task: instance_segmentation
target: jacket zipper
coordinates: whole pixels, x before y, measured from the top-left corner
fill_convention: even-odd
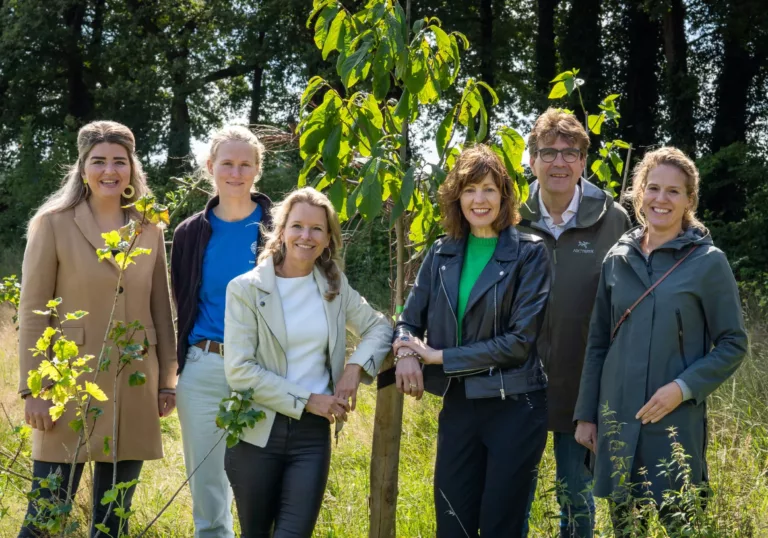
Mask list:
[[[498,283],[494,285],[494,338],[497,338],[497,314],[498,310],[497,305],[497,295]],[[501,384],[500,392],[502,401],[506,399],[504,380],[503,375],[503,371],[499,369],[500,380]],[[489,376],[492,376],[495,367],[491,367],[489,371]]]
[[[683,362],[684,368],[687,369],[688,365],[687,361],[685,357],[684,346],[684,336],[682,318],[680,309],[676,309],[676,316],[678,328],[678,339],[680,355]]]
[[[646,261],[646,267],[650,283],[653,283],[652,276],[653,276],[652,261],[653,252],[651,252],[648,257]],[[647,397],[649,391],[650,367],[650,356],[647,361],[646,374],[646,382],[645,393]],[[653,319],[654,317],[652,312],[651,328],[651,332],[653,329]],[[651,292],[651,298],[653,298],[653,292]]]
[[[457,317],[451,306],[449,297],[446,290],[442,274],[445,268],[445,265],[442,265],[439,274],[440,279],[441,287],[446,297],[448,307],[452,314],[454,318],[455,324],[455,334],[456,338],[455,343],[456,347],[459,347],[458,334],[459,330]],[[448,377],[448,382],[445,389],[443,393],[443,398],[446,395],[450,386],[452,379],[451,377]]]

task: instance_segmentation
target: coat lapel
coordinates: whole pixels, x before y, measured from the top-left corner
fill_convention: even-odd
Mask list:
[[[101,235],[94,217],[87,202],[83,201],[75,207],[75,222],[83,235],[89,242],[93,246],[94,250],[105,248],[105,242]],[[108,261],[112,267],[119,272],[119,267],[112,256]]]
[[[260,264],[254,269],[256,276],[255,284],[260,291],[256,307],[266,323],[270,331],[274,335],[285,355],[287,348],[287,334],[284,315],[281,298],[276,286],[276,279],[274,270],[273,259],[270,257]]]
[[[338,320],[341,308],[342,298],[341,293],[331,302],[325,300],[325,295],[328,290],[328,283],[322,271],[315,265],[313,272],[315,280],[321,295],[327,321],[328,329],[328,356],[333,357],[339,329],[338,324]],[[333,367],[333,361],[331,363]]]

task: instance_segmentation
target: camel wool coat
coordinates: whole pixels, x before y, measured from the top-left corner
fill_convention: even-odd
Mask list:
[[[63,322],[64,334],[79,347],[79,356],[94,355],[88,366],[96,369],[118,282],[119,266],[111,259],[99,262],[95,250],[104,247],[104,240],[87,202],[82,202],[74,208],[45,215],[29,235],[23,262],[19,317],[20,392],[26,392],[28,372],[38,367],[43,358],[34,356],[30,350],[48,325],[57,327],[55,318],[34,314],[32,310],[44,310],[48,300],[62,297],[58,310],[63,321],[65,313],[80,310],[88,312],[82,319]],[[137,256],[124,273],[119,290],[114,319],[129,323],[137,319],[145,328],[134,335],[134,342],[143,343],[145,335],[149,345],[143,361],[135,361],[122,371],[117,386],[118,460],[147,460],[163,458],[158,403],[158,389],[173,389],[176,385],[175,337],[169,296],[163,231],[152,224],[144,226],[135,246],[150,249],[152,253]],[[75,417],[75,408],[71,404],[49,432],[33,430],[33,460],[71,463],[79,436],[68,425]],[[112,462],[112,454],[104,454],[105,437],[113,437],[113,419],[114,383],[118,361],[117,350],[112,347],[110,370],[98,373],[96,382],[109,399],[103,402],[93,401],[104,413],[94,422],[88,421],[91,434],[90,451],[93,461]],[[146,384],[129,387],[129,376],[138,370],[146,375]],[[78,458],[79,463],[85,461],[87,450],[82,446]],[[81,375],[78,381],[92,380],[93,373]],[[108,443],[114,451],[114,438]]]

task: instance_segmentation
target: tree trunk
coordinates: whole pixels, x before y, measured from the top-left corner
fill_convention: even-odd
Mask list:
[[[604,88],[601,60],[602,56],[601,38],[602,30],[600,22],[601,18],[601,0],[572,0],[570,11],[566,18],[566,27],[560,50],[561,66],[563,70],[569,70],[576,67],[580,70],[577,76],[585,81],[585,85],[581,89],[586,110],[590,113],[595,113],[597,106],[601,100]],[[579,106],[576,106],[577,115],[583,123],[585,119]]]
[[[629,0],[626,4],[625,27],[627,28],[628,52],[625,77],[626,83],[624,95],[619,109],[622,115],[621,128],[624,140],[633,144],[635,154],[640,159],[648,147],[657,143],[657,111],[659,99],[659,86],[656,72],[661,45],[660,25],[650,18],[649,14],[636,2]]]
[[[536,71],[536,89],[540,97],[539,110],[543,112],[549,105],[547,97],[550,90],[550,82],[556,75],[555,22],[555,12],[560,0],[538,0],[537,4],[538,18],[538,28],[535,47]]]
[[[713,153],[733,143],[746,141],[748,122],[749,90],[760,68],[761,59],[751,56],[748,41],[740,30],[736,6],[733,6],[724,29],[722,67],[716,83],[716,113],[710,149]]]
[[[172,88],[173,96],[171,104],[168,143],[168,152],[166,164],[166,170],[169,176],[179,177],[191,171],[191,120],[189,111],[188,98],[191,92],[190,69],[190,57],[189,38],[194,32],[197,24],[191,20],[185,24],[178,48],[168,53],[168,62],[172,77],[173,84]]]
[[[92,115],[93,103],[93,98],[84,79],[85,71],[84,66],[85,62],[81,51],[80,42],[82,38],[82,28],[86,6],[83,2],[74,2],[67,7],[64,12],[64,18],[68,31],[64,45],[64,59],[67,81],[67,91],[66,114],[74,119],[78,127],[88,121]]]
[[[252,126],[258,124],[262,112],[263,92],[263,80],[264,68],[262,62],[252,70],[251,108],[249,118],[249,122]],[[265,34],[263,30],[259,32],[258,41],[260,52],[260,56],[263,49]]]
[[[495,73],[496,63],[494,60],[494,40],[493,36],[494,20],[494,11],[493,0],[480,0],[480,41],[478,46],[480,62],[479,71],[480,79],[495,89],[496,81]],[[488,92],[482,92],[483,99],[485,107],[488,112],[488,133],[490,134],[492,130],[493,114],[492,99]],[[479,143],[484,140],[478,140]]]
[[[402,429],[403,397],[394,384],[377,391],[376,407],[371,455],[369,512],[369,538],[394,538],[396,534],[396,515],[398,488],[399,455]],[[394,298],[396,315],[401,314],[405,300],[405,283],[406,241],[405,216],[401,215],[395,222],[396,242],[396,277]],[[408,157],[408,120],[403,121],[402,134],[404,141],[400,150],[401,161],[405,168]],[[411,27],[411,0],[406,0],[406,29]],[[394,366],[394,357],[390,352],[381,368],[382,372]]]
[[[696,140],[694,108],[698,93],[696,78],[688,74],[687,43],[685,32],[685,8],[683,0],[672,0],[670,8],[664,13],[662,21],[666,63],[667,85],[667,97],[670,113],[669,121],[670,143],[692,156],[696,155]]]

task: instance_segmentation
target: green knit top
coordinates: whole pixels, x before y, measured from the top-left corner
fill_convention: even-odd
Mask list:
[[[463,319],[471,292],[480,275],[485,267],[492,258],[498,239],[497,237],[489,238],[479,238],[470,234],[468,238],[465,256],[463,263],[459,286],[458,305],[457,314],[458,320],[458,339],[460,346],[462,342],[462,327]]]

